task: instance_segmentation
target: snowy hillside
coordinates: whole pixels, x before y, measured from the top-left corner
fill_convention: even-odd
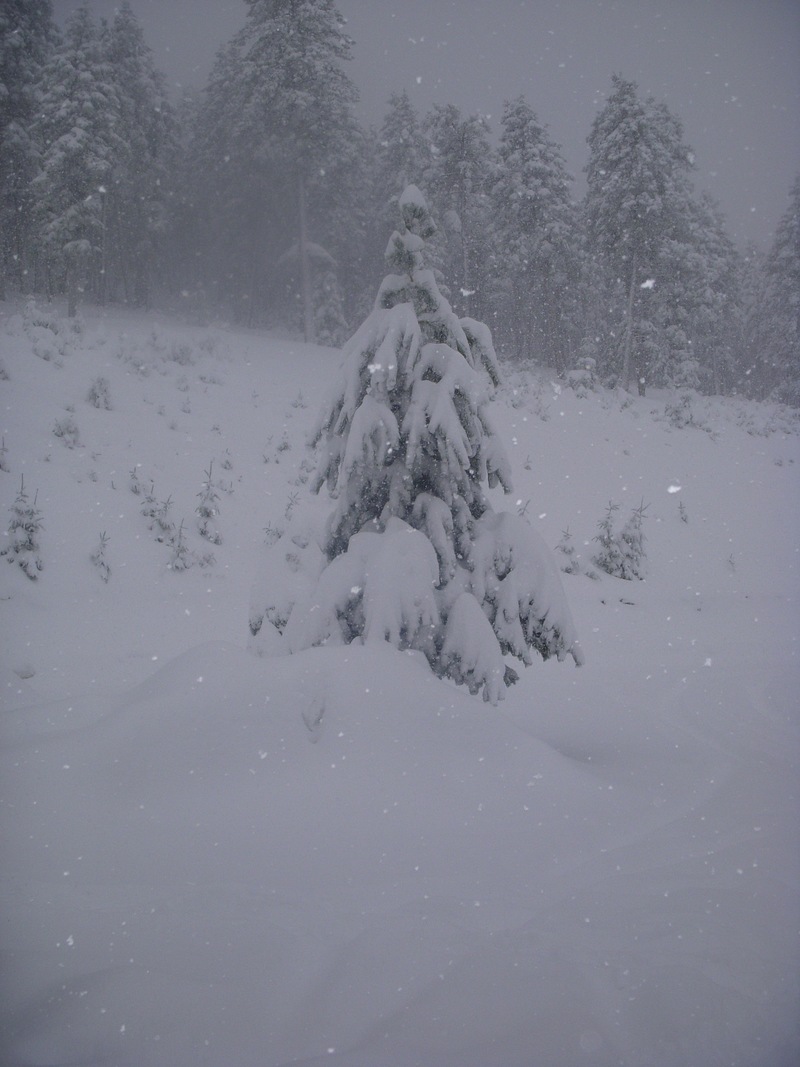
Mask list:
[[[515,494],[493,504],[524,515],[554,550],[568,528],[577,556],[563,582],[586,659],[585,666],[535,662],[497,708],[432,675],[422,655],[378,647],[316,648],[289,657],[247,628],[253,599],[292,582],[291,533],[319,523],[332,504],[308,492],[315,459],[304,443],[340,364],[338,352],[220,325],[198,327],[162,316],[87,310],[77,327],[47,304],[0,306],[0,509],[6,558],[0,560],[2,1064],[152,1067],[280,1067],[321,1062],[342,1067],[678,1067],[788,1067],[800,1058],[798,761],[800,450],[797,418],[786,408],[657,392],[645,398],[567,386],[508,366],[492,414],[511,461]],[[612,501],[619,526],[644,504],[645,581],[612,578],[592,563],[599,525]],[[26,575],[14,553],[14,522],[26,508],[38,513]]]

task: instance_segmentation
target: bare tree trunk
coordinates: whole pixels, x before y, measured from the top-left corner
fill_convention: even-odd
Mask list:
[[[636,277],[636,255],[634,251],[632,263],[628,299],[627,320],[622,372],[620,378],[620,383],[623,389],[628,390],[629,385],[631,357],[633,340],[633,316],[634,296]]]
[[[104,190],[100,192],[101,200],[101,241],[100,264],[100,274],[98,290],[98,298],[101,306],[105,307],[107,300],[107,225],[106,194]]]
[[[465,315],[470,318],[472,314],[472,300],[471,302],[472,291],[470,283],[468,252],[467,243],[463,231],[463,221],[460,235],[461,239],[463,286],[462,294],[464,302]]]
[[[299,254],[303,308],[304,340],[308,343],[314,343],[314,330],[310,266],[308,256],[308,242],[305,188],[304,177],[300,175],[298,181],[299,235]]]
[[[70,257],[67,262],[66,275],[67,301],[67,314],[70,319],[76,317],[77,311],[79,285],[78,272],[79,269],[76,257]]]

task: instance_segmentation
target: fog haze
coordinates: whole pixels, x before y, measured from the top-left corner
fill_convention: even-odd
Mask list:
[[[791,182],[800,168],[800,5],[790,0],[507,0],[338,0],[355,45],[348,72],[360,91],[359,115],[365,123],[380,124],[390,94],[405,89],[421,113],[433,103],[454,103],[466,112],[481,112],[497,127],[504,100],[523,93],[560,144],[581,195],[589,128],[609,89],[612,72],[637,81],[643,94],[653,93],[682,120],[697,163],[696,184],[720,200],[733,237],[766,245],[787,205]],[[218,48],[243,24],[247,6],[240,0],[130,0],[158,63],[174,87],[203,87]],[[78,0],[54,0],[54,12],[60,24],[78,5]],[[97,16],[112,16],[117,0],[96,0],[90,5]]]

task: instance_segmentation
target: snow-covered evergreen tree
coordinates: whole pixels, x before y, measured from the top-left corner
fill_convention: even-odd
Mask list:
[[[86,4],[81,5],[68,20],[64,40],[44,68],[33,134],[41,146],[41,168],[34,182],[40,235],[53,285],[66,285],[70,317],[75,315],[78,296],[98,270],[105,232],[104,201],[114,166],[124,146],[119,127],[120,102],[110,65],[104,56],[100,36]]]
[[[159,238],[167,226],[169,186],[167,165],[175,150],[176,131],[164,77],[155,67],[151,51],[145,41],[142,29],[127,0],[123,1],[103,35],[104,55],[110,66],[119,102],[121,144],[118,148],[104,206],[104,231],[100,297],[115,295],[142,307],[148,303]]]
[[[503,116],[496,174],[491,190],[497,245],[498,300],[502,335],[517,354],[563,371],[573,364],[572,349],[577,317],[576,290],[579,278],[579,238],[577,213],[570,194],[571,181],[559,149],[526,101],[521,97],[505,104]]]
[[[222,538],[217,526],[217,519],[219,515],[219,495],[212,479],[213,461],[209,465],[208,470],[204,472],[205,477],[198,495],[200,501],[195,510],[197,517],[197,526],[201,535],[213,544],[218,545],[222,543]]]
[[[11,509],[11,518],[8,529],[9,542],[0,552],[10,563],[16,563],[30,580],[36,580],[43,567],[40,551],[39,534],[43,527],[41,512],[37,506],[36,497],[31,501],[24,487],[24,479],[21,479],[20,488]]]
[[[611,501],[604,517],[598,524],[598,533],[594,539],[598,544],[598,549],[592,560],[602,570],[611,575],[626,580],[640,580],[644,578],[646,556],[643,523],[646,507],[643,503],[633,511],[620,531],[616,532],[614,518],[619,509],[619,505]]]
[[[429,141],[429,157],[424,172],[424,187],[442,227],[439,241],[444,249],[436,264],[448,279],[453,305],[467,316],[489,312],[491,279],[492,212],[488,194],[492,174],[493,156],[489,140],[489,126],[486,118],[475,114],[466,116],[454,105],[434,105],[424,120],[424,129]]]
[[[759,247],[750,243],[741,257],[737,274],[737,285],[739,300],[733,325],[736,332],[734,342],[734,371],[733,384],[734,390],[760,400],[767,398],[775,385],[774,371],[771,355],[774,325],[770,311],[771,294],[766,268],[766,255]]]
[[[800,405],[800,175],[798,175],[791,190],[789,206],[779,222],[766,264],[768,284],[769,330],[769,361],[773,396],[795,405]]]
[[[42,69],[57,41],[57,34],[52,21],[52,5],[50,0],[4,0],[0,7],[0,300],[4,296],[5,279],[30,291],[33,287],[31,241],[33,200],[31,184],[38,167],[39,148],[31,132],[37,102],[36,95]]]
[[[311,341],[314,337],[313,272],[308,253],[312,242],[321,243],[320,225],[341,181],[341,160],[352,156],[352,145],[358,136],[351,110],[358,93],[343,69],[352,45],[333,0],[247,0],[246,24],[218,54],[199,117],[193,153],[203,178],[197,208],[204,225],[210,217],[216,240],[210,251],[211,280],[251,308],[283,290],[284,276],[278,261],[293,244],[297,247],[304,334]],[[326,250],[336,259],[337,248]]]
[[[484,324],[456,316],[423,261],[424,246],[436,229],[424,198],[415,186],[409,186],[400,197],[401,227],[393,233],[385,253],[391,272],[383,280],[372,312],[345,347],[342,371],[313,436],[322,447],[316,490],[327,484],[335,500],[322,548],[326,562],[314,587],[294,604],[285,627],[284,638],[291,651],[319,644],[387,641],[399,648],[422,651],[434,670],[497,702],[516,675],[502,660],[507,653],[529,665],[532,652],[583,661],[557,568],[549,550],[522,516],[493,510],[484,490],[495,485],[511,490],[509,465],[489,414],[489,401],[500,375],[489,329]]]
[[[676,264],[665,262],[665,252],[683,237],[682,229],[691,197],[691,152],[684,143],[681,122],[662,104],[639,98],[636,84],[614,75],[610,97],[594,121],[588,141],[590,149],[585,210],[590,248],[603,260],[614,279],[621,279],[625,303],[618,303],[614,311],[621,320],[621,330],[610,330],[610,336],[621,334],[623,339],[618,364],[618,380],[625,389],[635,375],[642,391],[651,365],[659,360],[663,346],[684,352],[686,339],[679,323],[665,313],[666,279],[672,275]]]
[[[430,152],[428,143],[423,133],[420,120],[406,91],[399,94],[391,94],[388,103],[388,108],[380,129],[379,138],[380,149],[376,169],[376,184],[387,196],[381,212],[381,224],[393,226],[397,217],[399,197],[407,186],[419,175],[423,173],[429,161]]]

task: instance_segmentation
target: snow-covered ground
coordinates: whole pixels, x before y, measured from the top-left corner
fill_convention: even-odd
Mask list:
[[[598,390],[585,396],[509,367],[494,412],[514,468],[515,494],[500,506],[522,511],[553,548],[567,527],[588,571],[598,522],[613,499],[621,520],[646,503],[647,580],[563,575],[587,664],[536,663],[496,708],[434,677],[421,657],[384,648],[315,649],[294,656],[260,657],[248,651],[251,590],[270,586],[277,534],[331,506],[306,488],[313,461],[304,440],[338,365],[338,353],[250,331],[188,325],[165,316],[87,311],[77,332],[57,310],[9,305],[0,309],[0,511],[5,529],[21,484],[42,518],[38,579],[0,560],[2,731],[0,786],[3,1064],[154,1067],[270,1067],[321,1062],[349,1067],[688,1067],[789,1067],[800,1060],[798,771],[800,448],[797,420],[776,407],[696,398],[681,412],[667,394],[635,399]],[[218,501],[219,546],[199,536],[195,511],[209,470]],[[168,528],[159,543],[146,500],[150,490]],[[188,569],[177,570],[175,544],[182,519]],[[93,560],[104,533],[108,579]]]

